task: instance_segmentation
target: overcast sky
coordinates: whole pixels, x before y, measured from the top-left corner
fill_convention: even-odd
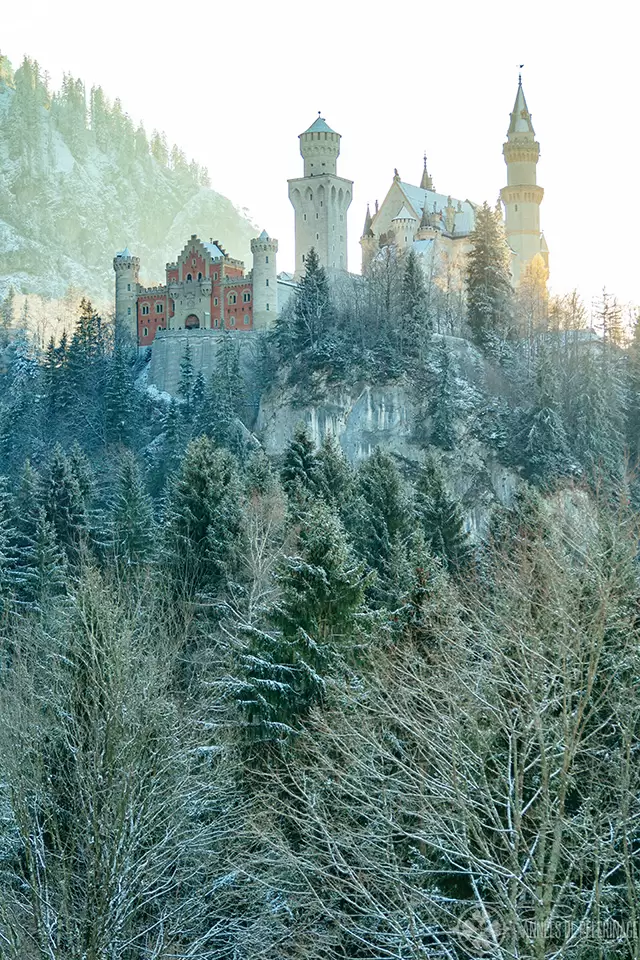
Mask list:
[[[425,149],[436,189],[455,198],[494,202],[507,177],[501,151],[516,91],[518,64],[524,62],[523,83],[541,151],[538,182],[545,188],[541,222],[550,248],[552,287],[560,293],[577,287],[589,301],[604,284],[622,300],[640,303],[639,203],[636,184],[640,170],[638,104],[637,25],[632,2],[607,2],[472,0],[323,1],[317,4],[284,0],[219,3],[146,0],[120,4],[98,0],[32,0],[2,6],[0,49],[17,65],[25,53],[35,57],[57,86],[64,71],[103,87],[109,98],[119,97],[134,120],[165,131],[187,154],[210,169],[213,187],[230,198],[280,241],[279,269],[293,268],[293,211],[288,202],[286,179],[302,174],[298,137],[319,111],[343,137],[338,173],[355,181],[349,225],[350,269],[360,270],[359,244],[367,201],[383,200],[397,166],[402,179],[418,184]]]

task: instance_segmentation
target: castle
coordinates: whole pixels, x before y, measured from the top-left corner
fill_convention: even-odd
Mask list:
[[[466,255],[470,248],[469,236],[474,227],[476,205],[468,200],[461,201],[437,192],[427,168],[426,155],[419,187],[403,181],[397,170],[383,203],[372,215],[368,205],[360,244],[362,251],[362,273],[366,272],[385,246],[393,244],[400,251],[414,250],[428,273],[440,267],[462,280]],[[527,105],[520,76],[503,153],[507,168],[507,186],[500,191],[505,213],[505,232],[512,254],[512,270],[514,285],[518,284],[526,266],[539,253],[548,270],[548,249],[540,227],[540,205],[545,191],[537,184],[536,169],[540,151]]]
[[[337,167],[341,138],[320,115],[299,137],[301,155],[304,162],[303,176],[288,180],[289,197],[295,212],[295,275],[276,273],[277,242],[264,231],[251,242],[252,270],[247,274],[243,262],[230,258],[219,241],[204,242],[193,234],[175,263],[167,263],[164,286],[142,287],[139,277],[140,261],[127,248],[113,259],[116,278],[116,321],[144,348],[164,331],[260,331],[269,329],[305,270],[305,258],[313,246],[321,263],[330,273],[347,271],[347,213],[353,196],[353,182],[338,176]],[[399,252],[414,250],[428,273],[443,267],[461,283],[477,205],[436,192],[425,158],[419,187],[402,181],[397,169],[382,205],[372,214],[368,205],[362,237],[362,270],[365,274],[384,248],[394,247]],[[512,274],[516,286],[528,264],[539,254],[548,269],[548,250],[540,226],[540,207],[544,192],[537,182],[536,170],[540,152],[520,78],[503,152],[507,168],[507,186],[501,190],[507,240],[512,251]]]

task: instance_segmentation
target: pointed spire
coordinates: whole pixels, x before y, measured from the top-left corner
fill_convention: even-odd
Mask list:
[[[372,219],[369,204],[367,204],[367,208],[362,237],[366,237],[370,236],[372,232],[371,229]]]
[[[519,75],[518,88],[507,135],[509,139],[513,136],[521,136],[534,137],[535,133],[533,128],[522,85],[522,78],[520,73]]]
[[[434,190],[432,179],[428,172],[427,167],[427,156],[425,151],[424,156],[424,164],[421,182],[420,183],[420,188],[426,190]]]
[[[422,213],[420,224],[420,229],[428,229],[430,225],[430,216],[427,209],[427,205],[425,201]]]

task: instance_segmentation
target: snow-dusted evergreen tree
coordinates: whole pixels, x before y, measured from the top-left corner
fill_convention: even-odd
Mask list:
[[[195,376],[194,371],[190,341],[187,338],[180,363],[180,377],[178,387],[178,395],[182,400],[184,405],[183,409],[185,417],[189,420],[191,412],[192,393]]]
[[[426,342],[431,332],[431,319],[428,312],[427,299],[427,292],[423,270],[414,251],[412,249],[404,260],[403,269],[401,294],[402,306],[402,315],[400,336],[402,341],[402,352],[417,359],[422,359]]]
[[[88,514],[85,496],[86,492],[86,484],[82,487],[76,471],[59,444],[52,454],[43,478],[43,500],[47,520],[52,524],[58,541],[64,551],[69,562],[73,565],[79,561],[81,546],[88,532]]]
[[[223,587],[227,579],[233,579],[239,569],[239,557],[242,541],[242,495],[236,460],[228,451],[217,449],[209,438],[202,436],[189,444],[179,473],[172,482],[165,524],[165,563],[171,574],[176,590],[187,595],[202,592],[215,593]]]
[[[152,502],[147,492],[135,455],[129,451],[125,451],[120,458],[119,473],[112,508],[113,542],[116,559],[124,568],[137,567],[153,559],[157,551],[157,533],[154,519]]]
[[[28,538],[23,534],[22,545],[19,552],[19,578],[18,593],[22,602],[32,609],[41,612],[47,610],[49,603],[56,598],[64,595],[67,591],[67,562],[65,554],[59,544],[54,525],[48,520],[44,506],[39,506],[32,535]]]
[[[16,561],[15,548],[16,534],[12,521],[11,497],[8,492],[6,478],[0,476],[0,617],[9,609],[16,590]]]
[[[466,283],[468,320],[475,342],[482,347],[490,348],[495,342],[506,338],[511,331],[513,308],[513,296],[510,271],[510,254],[500,214],[485,202],[477,211],[475,226],[469,238],[472,247],[468,255]]]
[[[557,384],[553,367],[548,352],[543,344],[539,344],[536,368],[535,401],[531,409],[526,413],[520,426],[518,441],[525,466],[524,474],[530,481],[543,486],[553,484],[559,477],[575,473],[578,467],[571,454],[569,442],[557,399]]]
[[[316,455],[317,472],[318,476],[317,489],[321,492],[322,496],[340,512],[344,508],[348,508],[348,503],[352,494],[354,481],[354,474],[338,440],[332,432],[327,432]]]
[[[286,359],[292,359],[309,351],[314,352],[332,326],[334,314],[327,277],[324,268],[320,265],[317,253],[313,246],[306,255],[305,264],[305,273],[301,278],[294,295],[292,309],[289,322],[291,340],[292,356]]]
[[[441,339],[437,349],[436,358],[437,380],[432,392],[431,411],[432,422],[431,433],[431,442],[445,450],[452,450],[456,444],[457,438],[455,426],[456,418],[460,411],[460,402],[458,396],[458,386],[455,368],[445,341]]]
[[[135,396],[132,371],[129,354],[122,345],[117,342],[108,367],[105,395],[105,438],[107,443],[122,443],[127,444],[132,438],[136,424],[136,417]]]
[[[301,522],[297,554],[284,558],[277,576],[280,599],[267,610],[265,629],[250,628],[246,630],[247,648],[241,659],[242,675],[233,682],[230,688],[247,722],[246,731],[250,740],[264,742],[284,741],[301,731],[303,722],[312,708],[325,702],[331,676],[343,672],[342,662],[350,657],[357,633],[357,617],[362,607],[366,582],[365,566],[355,557],[342,525],[332,510],[324,503],[316,502],[308,510]]]
[[[416,482],[416,514],[431,553],[440,560],[444,568],[453,572],[458,572],[469,562],[471,555],[469,539],[464,527],[464,520],[458,501],[447,491],[441,469],[434,455],[427,455],[422,462]]]
[[[288,496],[293,500],[317,496],[320,492],[321,479],[318,461],[316,457],[314,444],[310,437],[304,424],[300,424],[296,429],[293,437],[285,451],[281,473],[281,482]]]

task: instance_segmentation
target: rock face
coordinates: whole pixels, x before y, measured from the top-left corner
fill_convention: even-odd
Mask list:
[[[309,401],[298,388],[280,385],[272,388],[261,397],[255,432],[269,455],[279,455],[284,451],[298,425],[303,422],[317,447],[328,432],[336,436],[349,460],[354,463],[364,460],[378,447],[395,456],[409,475],[421,459],[428,445],[421,438],[429,435],[430,422],[429,411],[421,412],[408,385],[400,383],[384,384],[357,383],[352,385],[316,384],[315,399]],[[518,484],[517,474],[499,463],[492,451],[475,439],[465,436],[453,452],[439,452],[449,489],[461,502],[468,530],[474,538],[479,538],[485,533],[492,511],[497,504],[509,505]],[[471,388],[499,378],[495,370],[489,369],[472,344],[447,337],[447,345],[455,357],[462,387]]]

